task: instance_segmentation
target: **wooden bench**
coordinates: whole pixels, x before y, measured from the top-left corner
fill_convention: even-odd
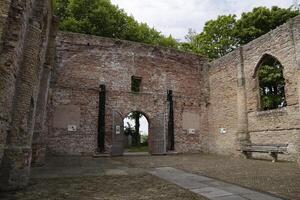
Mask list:
[[[250,144],[252,145],[242,147],[241,150],[241,152],[246,156],[244,157],[249,158],[252,152],[259,153],[267,153],[273,158],[272,162],[276,162],[278,158],[278,154],[288,154],[288,144]]]

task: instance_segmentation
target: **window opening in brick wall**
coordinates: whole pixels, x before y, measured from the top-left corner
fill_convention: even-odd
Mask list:
[[[140,77],[132,76],[131,79],[131,91],[134,92],[140,92],[141,90],[141,86],[142,78]]]
[[[260,62],[256,74],[258,79],[259,85],[259,93],[260,97],[259,102],[259,106],[261,110],[269,110],[286,107],[287,105],[285,95],[285,80],[283,74],[283,67],[279,61],[277,59],[270,55],[265,55]]]

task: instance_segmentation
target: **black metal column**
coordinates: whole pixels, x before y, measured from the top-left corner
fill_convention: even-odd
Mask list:
[[[102,153],[105,151],[105,112],[106,94],[106,89],[105,85],[100,85],[99,92],[99,105],[98,122],[98,151]]]
[[[167,92],[168,110],[168,134],[167,139],[168,137],[167,149],[168,151],[172,151],[175,150],[174,143],[175,143],[174,134],[174,119],[173,102],[173,92],[172,90],[168,90]]]

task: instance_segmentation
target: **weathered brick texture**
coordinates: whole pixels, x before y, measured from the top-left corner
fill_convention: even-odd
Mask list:
[[[298,138],[300,137],[299,92],[299,56],[299,35],[300,17],[296,18],[242,47],[242,54],[243,60],[239,59],[238,50],[230,54],[211,63],[210,74],[210,109],[209,113],[210,135],[214,143],[209,146],[217,152],[227,154],[234,153],[236,150],[234,139],[238,125],[237,123],[237,74],[236,70],[240,64],[244,66],[245,87],[247,103],[246,101],[248,120],[248,131],[250,135],[251,142],[256,143],[288,143],[290,156],[282,156],[284,159],[295,160],[299,152],[299,146]],[[285,92],[288,106],[286,108],[268,111],[260,111],[259,106],[259,101],[258,82],[255,73],[259,62],[265,54],[271,55],[278,59],[284,68],[283,72],[286,83]],[[227,134],[220,134],[218,130],[222,127],[227,128]]]
[[[1,7],[1,12],[3,13],[3,17],[1,19],[1,23],[0,56],[0,111],[0,122],[3,129],[1,127],[0,152],[0,161],[2,160],[3,150],[5,146],[7,133],[10,127],[11,119],[11,115],[13,107],[13,97],[15,93],[16,83],[16,77],[18,76],[19,68],[20,63],[23,56],[23,49],[25,37],[25,29],[28,22],[29,14],[28,14],[31,10],[30,4],[26,1],[3,1],[3,7]]]
[[[36,165],[43,165],[46,154],[46,141],[48,130],[46,125],[47,107],[48,96],[51,76],[55,58],[55,39],[58,26],[56,18],[52,18],[50,14],[45,27],[45,34],[43,39],[44,47],[40,53],[40,57],[41,57],[39,65],[41,65],[39,85],[39,91],[37,99],[36,112],[34,129],[32,141],[32,163]]]
[[[140,111],[149,119],[150,153],[154,151],[154,146],[161,145],[165,148],[167,128],[167,90],[173,90],[174,110],[175,152],[205,152],[223,154],[237,154],[240,147],[250,143],[289,143],[289,155],[282,155],[280,159],[300,161],[300,117],[299,113],[300,91],[300,17],[296,17],[285,24],[229,54],[210,63],[203,57],[174,50],[132,42],[71,33],[60,33],[56,39],[57,21],[52,15],[52,5],[50,0],[5,0],[0,2],[0,148],[0,190],[6,190],[26,187],[29,178],[31,163],[43,164],[47,147],[48,153],[73,155],[92,154],[97,150],[99,99],[99,85],[105,84],[107,92],[105,120],[106,138],[105,142],[106,150],[110,151],[115,138],[113,133],[117,122],[121,122],[131,111]],[[271,55],[279,60],[284,67],[283,74],[286,82],[285,93],[288,106],[286,108],[260,112],[259,103],[258,81],[255,74],[261,59],[267,54]],[[141,93],[131,92],[131,76],[142,77]],[[68,125],[76,125],[76,131],[68,131]],[[195,134],[189,134],[193,128]]]
[[[100,84],[105,84],[107,89],[106,132],[106,146],[109,151],[112,141],[112,113],[114,109],[124,118],[132,111],[141,111],[148,117],[150,125],[150,138],[156,115],[167,113],[167,90],[171,88],[174,92],[175,143],[175,148],[177,152],[196,151],[201,151],[204,135],[207,135],[206,100],[206,95],[207,88],[205,72],[206,72],[205,59],[191,54],[187,54],[173,50],[136,43],[92,36],[69,33],[60,33],[57,39],[57,68],[51,84],[52,91],[51,106],[49,122],[50,126],[48,142],[49,152],[63,154],[93,154],[97,148],[98,90]],[[60,127],[53,123],[61,106],[69,106],[78,106],[80,113],[80,120],[77,132],[68,132],[67,125]],[[182,112],[190,112],[199,114],[199,127],[195,135],[189,135],[182,127]],[[131,92],[131,76],[142,77],[142,88],[140,93],[136,94]],[[161,128],[160,134],[166,133],[166,128]]]
[[[283,155],[282,159],[295,160],[299,154],[299,70],[300,62],[298,56],[300,48],[299,41],[299,16],[287,23],[222,58],[209,63],[210,67],[207,71],[207,61],[199,57],[183,53],[135,43],[91,36],[68,33],[60,33],[57,42],[58,48],[56,73],[52,80],[52,101],[49,105],[49,149],[52,153],[67,154],[88,154],[96,151],[97,135],[98,91],[99,84],[106,84],[108,91],[106,121],[106,143],[108,150],[112,142],[112,123],[111,112],[116,109],[124,118],[130,111],[139,110],[146,114],[150,120],[159,113],[166,114],[166,89],[174,90],[175,143],[176,151],[181,152],[198,150],[222,154],[236,154],[241,145],[252,143],[289,143],[289,156]],[[258,82],[254,75],[258,64],[266,53],[277,58],[283,66],[286,83],[285,91],[288,105],[286,108],[270,111],[259,111]],[[77,106],[80,117],[77,132],[67,132],[68,119],[63,127],[53,126],[56,110],[63,106]],[[188,135],[187,130],[183,129],[183,117],[185,112],[196,113],[200,116],[200,127],[195,135]],[[141,94],[134,94],[130,92],[130,80],[132,75],[143,77]]]
[[[0,164],[0,190],[12,190],[22,188],[28,184],[31,162],[32,146],[32,138],[35,122],[36,111],[45,110],[46,105],[44,102],[44,108],[37,106],[38,97],[40,86],[44,82],[43,71],[43,65],[45,61],[46,50],[48,49],[50,29],[52,22],[52,12],[51,8],[52,4],[51,0],[45,1],[19,1],[14,0],[10,1],[5,1],[5,7],[1,7],[2,16],[1,21],[1,45],[0,68],[1,72],[0,81],[0,108],[1,112],[0,121],[1,135],[0,142],[1,146],[0,156],[1,160]],[[47,85],[41,89],[46,90]]]
[[[226,56],[211,63],[211,67],[209,71],[209,81],[210,89],[208,118],[209,124],[209,151],[214,153],[223,154],[227,154],[235,152],[235,141],[237,129],[237,119],[238,121],[237,110],[237,65],[239,65],[239,51],[234,51]],[[221,135],[220,130],[221,128],[226,128],[226,133]]]

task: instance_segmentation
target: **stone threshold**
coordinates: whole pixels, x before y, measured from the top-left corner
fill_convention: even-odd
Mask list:
[[[149,171],[149,173],[160,178],[177,185],[192,192],[197,194],[210,200],[283,200],[282,198],[276,197],[272,195],[255,191],[250,189],[231,184],[208,177],[185,172],[171,167],[164,167],[160,168],[157,168],[153,170]]]
[[[112,156],[108,153],[97,153],[93,154],[94,159],[95,158],[104,157],[110,157]]]

